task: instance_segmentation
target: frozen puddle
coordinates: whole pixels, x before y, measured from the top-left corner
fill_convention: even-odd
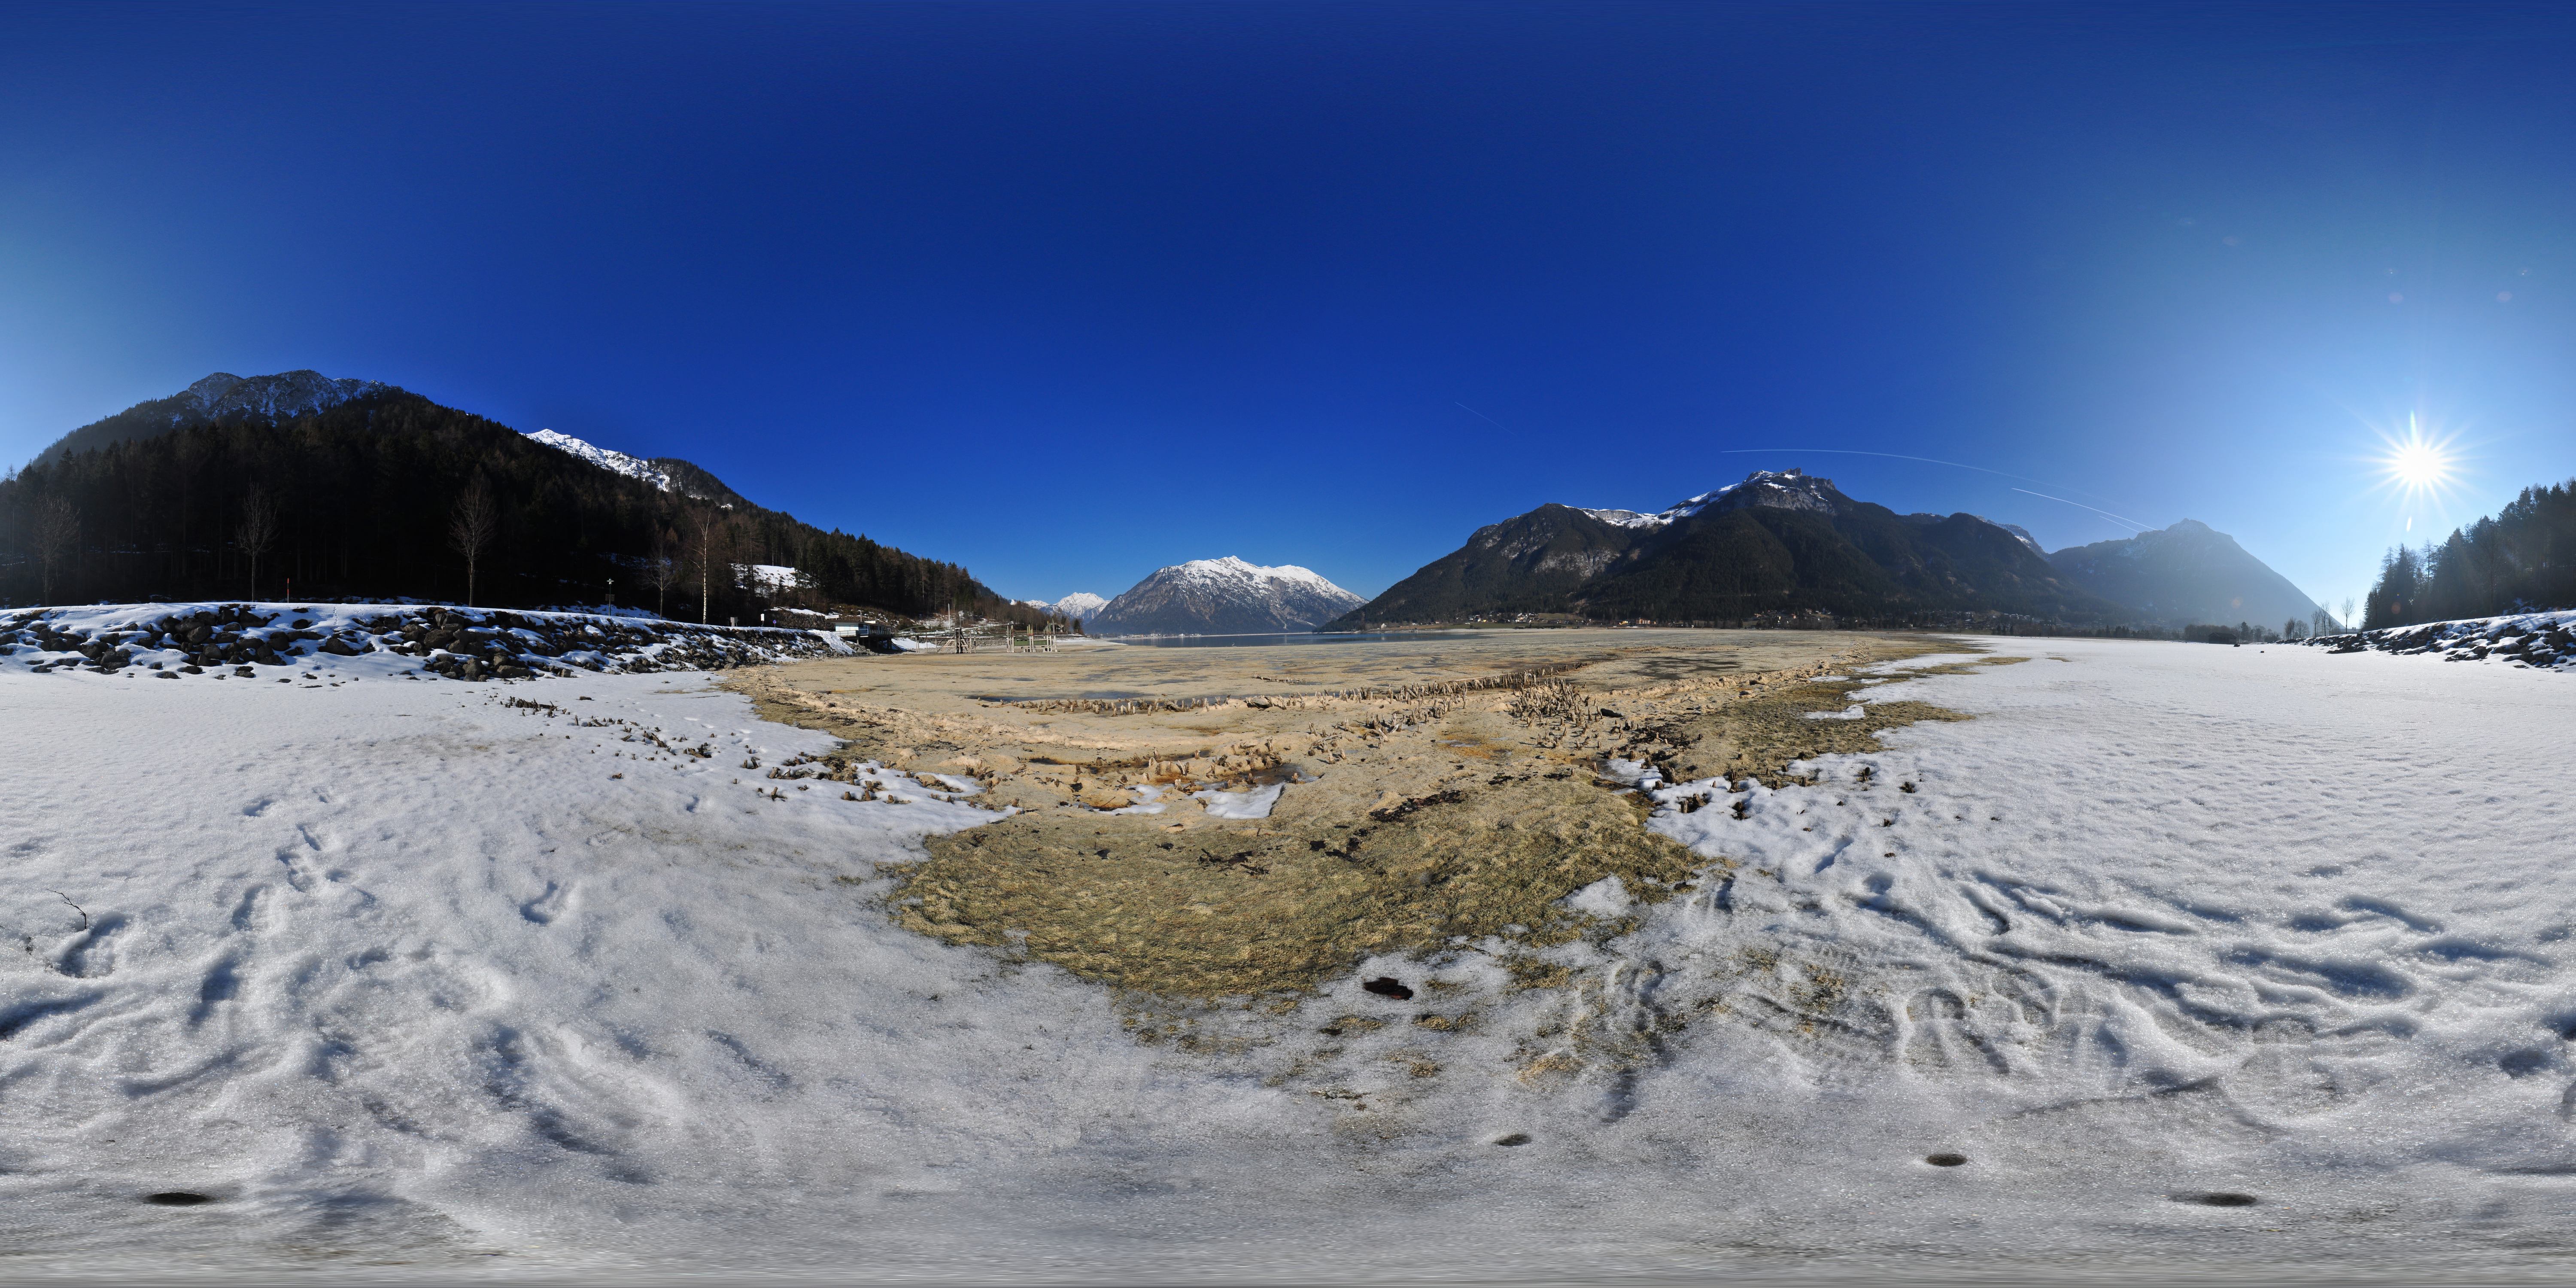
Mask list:
[[[854,801],[743,769],[825,749],[822,736],[757,723],[741,701],[685,674],[471,687],[355,676],[338,687],[153,683],[85,674],[0,674],[0,854],[0,1193],[12,1213],[0,1243],[20,1276],[359,1274],[618,1277],[622,1272],[1021,1279],[1532,1279],[1666,1273],[2142,1274],[2185,1260],[2207,1275],[2554,1273],[2576,1238],[2576,1083],[2565,743],[2576,695],[2565,675],[2379,654],[2057,640],[2006,642],[2036,660],[1881,687],[1979,716],[1891,731],[1889,752],[1819,762],[1815,787],[1664,785],[1630,765],[1657,828],[1730,865],[1680,893],[1603,883],[1567,902],[1602,934],[1543,950],[1561,985],[1529,989],[1482,951],[1372,958],[1290,1013],[1231,1011],[1246,1043],[1139,1041],[1134,1004],[995,950],[954,948],[899,930],[879,902],[878,865],[916,857],[917,839],[998,817],[964,800]]]
[[[1202,802],[1207,815],[1225,820],[1259,820],[1268,818],[1284,791],[1284,784],[1271,784],[1242,790],[1209,789],[1191,793],[1192,797]]]

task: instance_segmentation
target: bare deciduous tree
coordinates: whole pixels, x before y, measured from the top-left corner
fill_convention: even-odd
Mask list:
[[[729,586],[731,577],[727,529],[720,524],[713,508],[699,512],[692,541],[691,558],[697,569],[701,592],[700,623],[707,623],[711,609],[711,588],[714,569],[719,566],[727,567]]]
[[[647,564],[647,578],[657,591],[656,614],[667,615],[667,591],[678,582],[682,569],[682,562],[679,556],[679,537],[671,529],[657,526],[653,540],[652,551]]]
[[[468,573],[468,583],[465,601],[469,605],[475,600],[475,584],[480,557],[490,548],[498,527],[498,511],[484,478],[478,474],[460,496],[452,516],[449,534],[451,548],[466,560]]]
[[[2348,595],[2343,600],[2341,606],[2342,610],[2341,627],[2344,631],[2356,629],[2355,622],[2356,601],[2354,597]]]
[[[43,598],[53,600],[62,565],[76,549],[80,524],[78,510],[66,497],[49,496],[36,507],[34,534]]]
[[[252,487],[245,498],[240,521],[235,533],[236,547],[249,558],[249,598],[257,599],[257,562],[273,545],[278,532],[278,514],[273,500],[260,488]]]

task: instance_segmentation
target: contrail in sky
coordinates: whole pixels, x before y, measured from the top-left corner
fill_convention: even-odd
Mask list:
[[[2016,487],[2011,490],[2083,508],[2121,523],[2132,526],[2142,532],[2148,530],[2150,526],[2088,505],[2033,491]]]
[[[1492,418],[1467,406],[1461,402],[1457,402],[1453,400],[1453,404],[1484,420],[1498,428],[1510,432],[1507,427],[1503,426]]]

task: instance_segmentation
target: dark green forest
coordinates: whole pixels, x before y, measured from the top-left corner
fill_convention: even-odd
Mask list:
[[[507,427],[400,390],[387,390],[289,420],[242,414],[45,456],[0,482],[0,604],[287,597],[313,599],[467,600],[493,606],[595,605],[608,596],[680,619],[744,617],[770,606],[855,607],[919,619],[960,607],[987,617],[1038,623],[1045,614],[1004,600],[965,570],[749,504],[686,462],[668,462],[684,486],[716,499],[674,495],[529,440]],[[791,565],[807,575],[808,589],[788,591],[736,584],[736,565]]]
[[[2576,479],[2566,484],[2529,488],[2495,515],[2453,532],[2447,540],[2418,548],[2396,547],[2384,558],[2381,576],[2368,597],[2363,629],[2576,607]]]

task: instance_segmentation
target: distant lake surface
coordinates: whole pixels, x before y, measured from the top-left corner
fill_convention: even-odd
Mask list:
[[[1285,645],[1416,641],[1466,637],[1478,632],[1460,631],[1406,631],[1384,632],[1290,633],[1227,635],[1102,637],[1124,644],[1157,647],[1261,647]]]

